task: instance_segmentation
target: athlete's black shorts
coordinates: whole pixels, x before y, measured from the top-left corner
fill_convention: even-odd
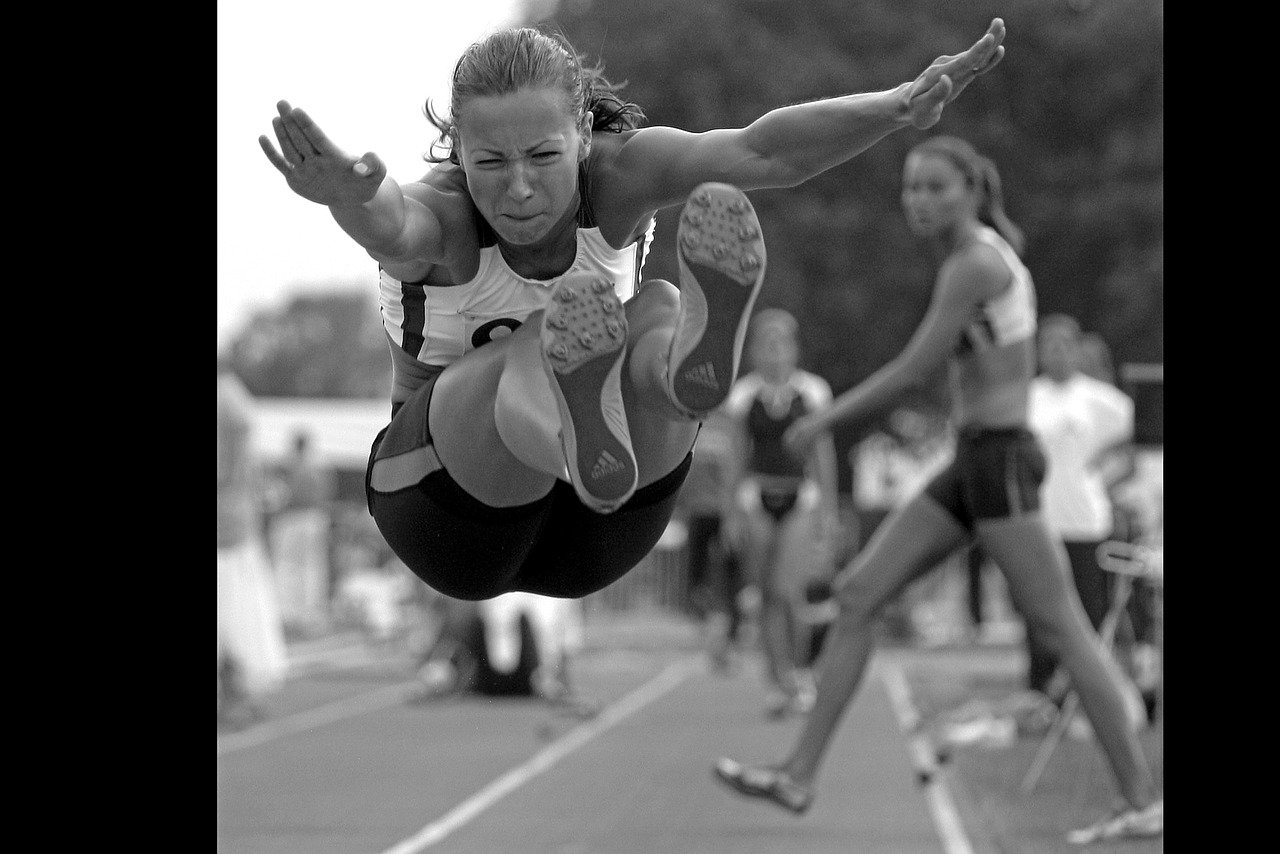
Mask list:
[[[760,492],[761,505],[767,514],[771,516],[777,523],[781,523],[796,506],[799,496],[799,487],[789,488],[769,488],[761,487]]]
[[[428,428],[428,411],[435,378],[430,379],[393,412],[392,422],[378,434],[372,445],[365,481],[368,508],[385,540],[399,558],[430,587],[452,598],[481,601],[514,590],[562,598],[580,598],[608,586],[634,567],[656,545],[674,512],[677,494],[688,473],[693,455],[689,454],[670,474],[640,489],[614,513],[598,514],[581,503],[571,485],[558,479],[548,495],[532,503],[506,508],[490,507],[470,495],[444,470],[435,454]]]
[[[959,433],[953,462],[931,480],[924,490],[967,529],[972,530],[977,520],[1011,518],[1040,509],[1039,489],[1047,472],[1047,460],[1035,435],[1025,427],[1004,428],[962,428]]]

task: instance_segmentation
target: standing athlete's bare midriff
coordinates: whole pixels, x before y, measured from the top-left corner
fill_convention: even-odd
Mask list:
[[[957,427],[1008,427],[1026,425],[1027,419],[1030,381],[1035,371],[1035,356],[1034,343],[1030,338],[1006,345],[967,353],[953,358],[948,366],[952,400],[952,420]]]

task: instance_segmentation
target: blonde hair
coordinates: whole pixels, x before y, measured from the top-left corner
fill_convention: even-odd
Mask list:
[[[637,127],[646,119],[643,111],[635,104],[623,101],[616,94],[626,83],[612,84],[604,77],[602,65],[587,65],[563,35],[545,33],[529,27],[500,30],[468,47],[456,63],[451,84],[451,106],[447,116],[437,113],[429,98],[423,108],[427,118],[441,133],[424,158],[431,162],[449,161],[457,164],[457,123],[469,100],[478,97],[510,94],[526,88],[553,88],[565,93],[568,113],[581,123],[589,112],[593,114],[591,130],[609,130],[617,132]],[[435,149],[443,149],[445,154],[436,154]]]

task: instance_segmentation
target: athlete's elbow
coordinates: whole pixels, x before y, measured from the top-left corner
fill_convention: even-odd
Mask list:
[[[417,259],[415,254],[406,251],[395,244],[386,244],[378,246],[365,246],[367,255],[382,266],[396,266],[406,264]]]
[[[804,183],[818,173],[794,163],[776,158],[765,160],[762,170],[765,174],[764,185],[771,188],[791,189]]]

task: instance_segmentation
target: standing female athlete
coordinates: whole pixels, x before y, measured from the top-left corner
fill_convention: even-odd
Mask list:
[[[889,516],[835,584],[841,613],[828,633],[820,662],[817,699],[787,759],[778,766],[749,767],[724,757],[714,766],[718,778],[742,794],[763,798],[799,814],[809,808],[816,773],[829,741],[861,681],[874,644],[873,618],[902,589],[975,539],[1003,572],[1018,609],[1069,672],[1128,806],[1122,813],[1070,836],[1076,842],[1163,834],[1163,804],[1125,711],[1119,671],[1090,625],[1073,584],[1057,537],[1049,531],[1040,511],[1040,487],[1045,475],[1045,456],[1028,425],[1029,391],[1036,364],[1036,299],[1031,276],[1019,258],[1022,235],[1004,213],[998,175],[993,164],[962,139],[935,136],[912,149],[905,160],[902,201],[911,229],[928,241],[941,264],[927,315],[901,355],[838,398],[829,409],[799,420],[786,438],[799,450],[843,420],[860,419],[890,403],[948,363],[958,438],[954,461],[907,504]]]
[[[811,547],[833,546],[838,524],[836,449],[829,433],[814,443],[808,457],[795,456],[783,443],[784,432],[800,417],[830,405],[833,391],[824,379],[799,367],[798,323],[792,314],[773,307],[758,312],[750,322],[747,352],[750,370],[737,380],[724,407],[737,426],[742,458],[737,509],[743,528],[738,537],[745,575],[760,592],[760,639],[771,689],[765,705],[771,718],[808,711],[813,701],[813,686],[799,650],[801,629],[796,612],[797,560],[804,559],[795,546],[799,540]]]
[[[772,110],[743,128],[692,133],[669,127],[638,127],[644,115],[562,40],[527,27],[496,32],[465,51],[454,69],[448,118],[426,109],[449,153],[421,180],[400,185],[374,153],[353,157],[336,146],[304,111],[280,100],[272,122],[278,149],[264,134],[259,145],[294,193],[328,207],[335,220],[381,267],[381,311],[394,366],[391,424],[375,440],[365,484],[370,511],[390,547],[426,584],[451,597],[483,600],[514,589],[573,599],[604,588],[634,566],[657,541],[670,518],[703,414],[722,403],[735,379],[748,317],[763,278],[765,257],[757,219],[742,190],[794,186],[848,160],[900,127],[932,127],[949,101],[1003,57],[1004,24],[996,18],[982,38],[961,54],[939,57],[913,81],[882,92],[836,97]],[[678,229],[680,285],[639,279],[657,211],[687,201]]]

